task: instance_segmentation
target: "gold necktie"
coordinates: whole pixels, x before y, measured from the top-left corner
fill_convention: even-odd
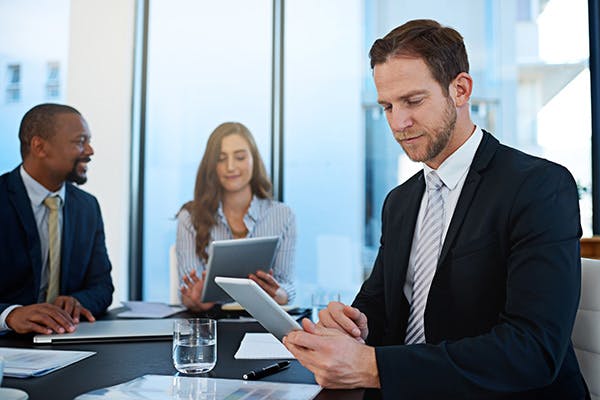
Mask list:
[[[60,203],[60,199],[57,195],[51,197],[47,197],[43,202],[45,206],[49,209],[48,227],[49,231],[49,260],[48,264],[49,270],[48,285],[46,297],[46,300],[49,304],[53,302],[59,294],[60,278],[60,257],[61,237],[59,229],[58,218]]]

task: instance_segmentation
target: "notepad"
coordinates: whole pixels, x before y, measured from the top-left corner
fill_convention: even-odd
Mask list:
[[[240,344],[240,346],[234,356],[235,359],[296,359],[279,340],[269,333],[246,333]]]
[[[164,303],[156,302],[132,301],[123,301],[122,304],[129,309],[118,314],[117,317],[122,318],[164,318],[185,310],[185,306],[169,305]]]

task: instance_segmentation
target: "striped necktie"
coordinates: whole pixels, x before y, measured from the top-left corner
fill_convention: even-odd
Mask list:
[[[48,285],[46,297],[46,300],[49,304],[53,302],[59,294],[60,278],[60,259],[61,237],[59,228],[58,217],[60,205],[60,198],[57,196],[53,196],[45,198],[43,202],[49,210],[48,226],[49,232],[49,260],[48,264],[49,272]]]
[[[444,216],[444,204],[442,193],[443,183],[434,170],[426,176],[426,183],[428,199],[424,217],[418,234],[414,259],[414,273],[412,291],[412,298],[405,342],[406,344],[425,343],[424,321],[424,312],[431,283],[436,270],[442,243],[443,222]]]

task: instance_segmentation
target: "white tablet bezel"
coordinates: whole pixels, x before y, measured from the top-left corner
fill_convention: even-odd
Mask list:
[[[208,249],[209,257],[206,269],[206,278],[204,283],[201,302],[213,302],[224,303],[232,301],[230,296],[214,283],[214,277],[219,276],[238,278],[247,278],[249,274],[254,273],[258,270],[268,272],[272,267],[276,257],[279,246],[279,236],[269,236],[267,237],[248,238],[228,240],[213,241]]]
[[[275,336],[279,340],[294,330],[303,330],[297,321],[293,318],[270,296],[257,284],[253,281],[249,279],[221,277],[215,277],[215,282],[240,304],[244,307],[246,311],[256,319],[264,328]]]

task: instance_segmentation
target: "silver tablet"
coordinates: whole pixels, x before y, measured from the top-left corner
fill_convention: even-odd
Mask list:
[[[215,282],[221,287],[236,301],[240,304],[267,330],[280,340],[290,332],[294,330],[302,330],[301,326],[278,304],[260,286],[250,279],[216,277]]]
[[[275,259],[279,243],[279,237],[275,236],[263,237],[216,241],[212,242],[208,250],[209,257],[206,272],[207,270],[201,302],[231,302],[231,297],[218,286],[214,282],[214,278],[218,276],[238,278],[247,278],[249,274],[254,273],[258,270],[267,272],[271,269]]]

